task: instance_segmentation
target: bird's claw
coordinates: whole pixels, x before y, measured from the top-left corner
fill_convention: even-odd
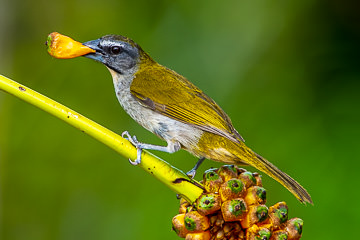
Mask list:
[[[140,144],[137,139],[135,135],[133,136],[130,135],[128,131],[125,131],[120,135],[124,138],[132,143],[137,149],[137,156],[136,160],[132,161],[134,160],[129,159],[130,164],[135,165],[137,165],[141,163],[141,158],[142,148],[139,146]]]
[[[136,136],[135,135],[133,136],[130,135],[128,131],[124,131],[121,136],[132,143],[136,148],[139,143],[137,140]]]
[[[191,170],[186,173],[186,174],[190,179],[194,179],[194,178],[196,174],[196,170],[195,169],[191,169]]]
[[[134,161],[129,158],[128,161],[129,159],[130,164],[135,166],[141,163],[141,159],[137,159]]]

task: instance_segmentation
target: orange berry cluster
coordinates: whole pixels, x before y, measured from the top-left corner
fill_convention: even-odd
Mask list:
[[[204,174],[202,183],[205,187],[205,191],[192,205],[183,198],[180,201],[179,214],[172,219],[173,228],[179,237],[189,240],[221,240],[225,239],[232,240],[296,240],[301,238],[303,222],[300,218],[295,218],[288,220],[288,208],[285,202],[280,202],[268,208],[265,204],[266,202],[266,191],[262,186],[261,176],[257,173],[252,173],[233,165],[225,165],[218,169],[209,169]]]

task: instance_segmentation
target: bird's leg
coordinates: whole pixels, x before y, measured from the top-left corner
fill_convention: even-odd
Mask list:
[[[195,165],[191,170],[186,173],[186,175],[192,179],[195,177],[196,173],[196,172],[199,167],[203,162],[205,159],[205,157],[200,157],[196,164]]]
[[[122,137],[126,139],[132,143],[137,149],[137,157],[135,161],[132,161],[130,158],[129,161],[132,165],[137,165],[141,163],[141,159],[142,149],[151,150],[155,150],[169,153],[173,153],[181,149],[180,143],[178,142],[168,142],[168,146],[161,146],[143,143],[138,142],[136,136],[132,136],[126,131],[122,132]]]

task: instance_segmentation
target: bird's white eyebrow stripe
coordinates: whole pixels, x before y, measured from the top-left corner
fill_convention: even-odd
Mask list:
[[[117,44],[114,43],[114,41],[112,41],[105,39],[107,40],[104,40],[100,41],[101,46],[112,46],[116,45],[119,46],[126,47],[126,44],[123,42],[117,42]]]

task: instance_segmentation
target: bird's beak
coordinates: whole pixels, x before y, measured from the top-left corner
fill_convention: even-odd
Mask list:
[[[95,53],[90,53],[83,56],[86,57],[102,63],[104,62],[103,55],[104,57],[104,51],[99,47],[100,39],[96,39],[98,40],[94,40],[83,43],[83,45],[84,45],[96,51]]]

